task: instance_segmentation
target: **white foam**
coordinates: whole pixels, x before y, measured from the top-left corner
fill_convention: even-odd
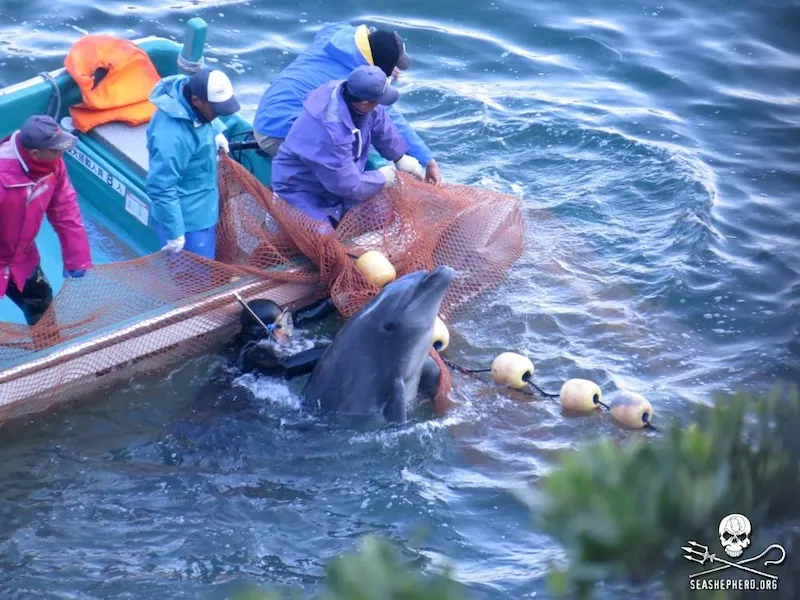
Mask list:
[[[256,398],[260,400],[264,400],[279,406],[296,410],[300,410],[302,406],[301,398],[290,389],[284,381],[275,378],[263,376],[251,373],[246,373],[235,379],[233,383],[246,388],[253,393]]]

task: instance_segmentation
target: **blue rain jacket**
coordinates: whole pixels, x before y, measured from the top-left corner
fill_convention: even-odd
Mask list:
[[[188,232],[199,231],[216,225],[219,215],[219,196],[217,176],[217,155],[215,136],[226,129],[220,118],[208,123],[199,120],[194,110],[183,95],[183,88],[190,78],[185,75],[176,75],[162,79],[154,88],[149,99],[157,108],[147,128],[147,145],[149,156],[149,168],[146,180],[146,190],[151,202],[151,216],[163,229],[169,239],[173,239]]]
[[[313,90],[330,81],[346,79],[355,68],[362,65],[371,64],[362,53],[356,40],[358,34],[365,40],[368,33],[366,26],[362,25],[357,28],[347,23],[326,24],[316,36],[311,46],[302,53],[277,76],[261,98],[254,121],[254,130],[265,136],[285,139],[296,118],[301,114],[304,101]],[[408,143],[410,155],[415,156],[425,168],[432,157],[431,151],[396,108],[395,104],[385,111]]]
[[[303,211],[316,220],[325,221],[329,216],[338,222],[346,211],[377,194],[384,187],[385,179],[383,174],[376,170],[365,171],[369,148],[372,143],[386,160],[395,161],[408,151],[407,143],[380,105],[362,118],[356,128],[341,90],[343,81],[332,81],[315,90],[306,101],[301,115],[297,118],[272,163],[272,183],[275,193],[289,204]]]

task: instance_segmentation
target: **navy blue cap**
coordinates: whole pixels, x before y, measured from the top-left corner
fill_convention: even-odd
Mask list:
[[[77,143],[77,138],[73,135],[62,130],[58,123],[48,115],[35,115],[28,118],[22,126],[18,135],[22,146],[28,149],[66,151],[72,148]]]
[[[399,97],[399,91],[390,85],[387,77],[383,71],[378,67],[366,65],[362,65],[355,69],[350,75],[347,80],[347,89],[354,96],[362,100],[377,102],[382,105],[387,106],[396,102]]]

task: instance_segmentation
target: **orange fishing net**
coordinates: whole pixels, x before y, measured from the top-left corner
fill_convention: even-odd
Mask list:
[[[315,283],[331,297],[339,312],[347,318],[380,291],[355,268],[355,258],[368,250],[377,250],[387,256],[400,276],[418,270],[428,270],[447,264],[458,272],[443,301],[440,315],[445,322],[460,308],[479,294],[500,282],[522,252],[523,230],[520,200],[513,196],[461,185],[432,186],[404,173],[397,173],[397,184],[345,214],[335,231],[323,229],[318,222],[278,198],[239,163],[225,156],[220,165],[221,214],[217,237],[217,260],[259,273],[267,269],[280,269],[269,276],[283,281]]]
[[[512,196],[461,185],[432,186],[400,172],[395,185],[346,215],[336,230],[322,230],[318,223],[276,197],[239,163],[224,155],[220,158],[220,220],[217,232],[216,262],[185,252],[178,255],[159,253],[131,261],[96,266],[86,278],[66,281],[47,313],[34,328],[0,323],[0,421],[46,409],[142,371],[159,368],[187,356],[208,351],[234,333],[241,308],[233,296],[235,291],[245,300],[261,296],[293,309],[329,295],[340,313],[348,318],[380,291],[355,268],[355,258],[367,250],[380,250],[394,265],[398,275],[447,264],[458,273],[443,301],[440,315],[445,322],[477,295],[500,282],[523,248],[523,228],[520,201]],[[430,350],[443,372],[436,404],[438,414],[444,410],[450,388],[449,373],[437,352]]]
[[[300,284],[287,284],[264,277],[258,277],[187,252],[171,255],[160,253],[125,262],[96,265],[84,279],[67,279],[44,316],[34,327],[5,323],[0,325],[0,422],[47,409],[53,405],[89,395],[105,385],[125,380],[135,373],[159,369],[189,356],[205,353],[220,345],[235,331],[241,308],[232,293],[237,292],[245,301],[259,296],[271,298],[283,306],[313,295],[314,288]]]

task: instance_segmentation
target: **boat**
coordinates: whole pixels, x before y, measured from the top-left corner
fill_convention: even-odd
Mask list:
[[[2,333],[24,328],[21,312],[8,298],[0,299],[0,424],[45,411],[146,370],[165,367],[185,357],[188,351],[204,351],[231,335],[241,309],[235,294],[245,300],[255,297],[269,298],[298,309],[316,299],[313,285],[292,283],[276,284],[256,277],[238,276],[214,288],[160,306],[59,343],[25,347],[4,343]],[[68,171],[77,193],[96,268],[132,261],[157,254],[161,247],[150,223],[150,203],[144,188],[149,159],[146,147],[146,124],[135,126],[114,122],[96,127],[86,134],[75,132],[79,143],[64,156]],[[64,67],[0,89],[0,137],[8,136],[33,114],[47,114],[66,124],[70,106],[81,101],[80,89]],[[185,66],[197,65],[202,59],[208,28],[204,20],[195,17],[187,22],[183,43],[155,36],[131,40],[146,52],[161,77],[190,72]],[[46,218],[36,241],[42,257],[42,267],[57,294],[63,283],[60,244]],[[234,155],[266,186],[271,176],[270,161],[252,149],[239,149]],[[223,119],[227,127],[226,135],[231,142],[252,138],[252,125],[239,113]]]
[[[0,425],[32,416],[123,382],[142,372],[165,369],[189,356],[212,351],[235,333],[242,302],[254,298],[268,298],[291,310],[301,309],[328,294],[345,318],[377,290],[358,273],[354,260],[368,249],[384,251],[399,271],[415,266],[448,264],[461,273],[441,309],[447,313],[498,283],[522,253],[524,232],[520,198],[511,195],[453,184],[434,190],[410,176],[386,193],[392,196],[393,218],[389,227],[382,220],[386,197],[349,212],[333,236],[321,238],[319,230],[263,190],[271,182],[271,161],[254,147],[252,125],[239,113],[223,118],[231,147],[230,158],[223,158],[226,173],[236,180],[222,194],[216,262],[185,252],[169,255],[161,251],[151,223],[150,202],[144,187],[148,168],[146,125],[131,126],[117,121],[76,133],[79,143],[64,157],[73,186],[76,188],[95,266],[83,279],[61,281],[61,252],[57,237],[46,220],[36,240],[42,256],[42,267],[55,290],[54,308],[32,329],[24,325],[20,311],[7,298],[0,299]],[[12,134],[31,114],[50,114],[68,128],[70,107],[82,101],[81,90],[64,67],[0,89],[0,136]],[[209,26],[198,17],[188,20],[182,43],[154,36],[131,40],[148,55],[160,77],[192,72],[201,64]],[[378,168],[387,163],[372,147],[366,169]],[[220,235],[225,240],[226,250],[220,250]]]

